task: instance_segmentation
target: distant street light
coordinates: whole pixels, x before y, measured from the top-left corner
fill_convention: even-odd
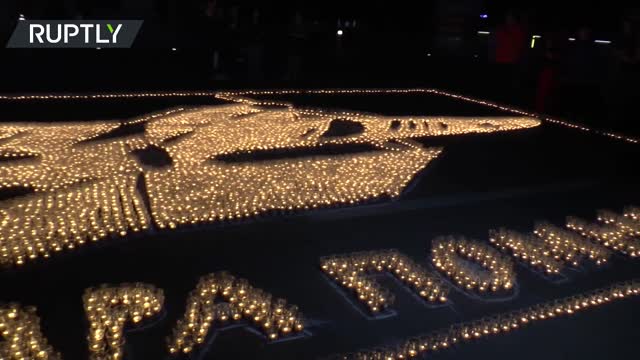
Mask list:
[[[534,48],[535,46],[536,39],[538,39],[542,37],[539,35],[533,35],[532,38],[531,42],[531,46],[529,47]]]

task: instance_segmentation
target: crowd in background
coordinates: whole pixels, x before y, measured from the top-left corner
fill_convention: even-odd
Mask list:
[[[631,18],[623,18],[615,38],[608,40],[599,40],[594,38],[592,30],[587,24],[578,27],[573,33],[559,32],[549,32],[534,36],[519,21],[513,14],[508,14],[504,23],[498,27],[495,37],[495,55],[494,62],[498,68],[498,78],[505,90],[504,95],[505,99],[531,106],[538,112],[556,114],[575,119],[607,119],[611,122],[624,122],[625,111],[632,108],[632,104],[640,100],[634,86],[640,82],[640,38],[637,25]],[[533,84],[535,92],[528,91],[526,84]]]
[[[523,19],[527,14],[509,12],[491,32],[488,40],[476,54],[489,69],[487,81],[493,85],[494,93],[485,88],[488,97],[528,107],[537,111],[590,122],[601,122],[605,118],[611,127],[616,127],[614,123],[627,121],[625,115],[640,98],[634,87],[640,82],[640,34],[637,21],[632,18],[622,18],[612,38],[599,42],[588,22],[569,29],[550,30],[535,34]],[[356,36],[366,24],[357,25],[357,20],[338,19],[335,26],[320,25],[306,17],[302,11],[292,11],[280,20],[281,26],[277,34],[261,33],[261,9],[220,8],[215,0],[208,0],[206,18],[214,29],[210,33],[225,34],[212,43],[225,45],[215,45],[212,53],[214,76],[233,76],[246,77],[252,83],[260,83],[266,74],[278,76],[291,86],[301,79],[315,76],[314,51],[330,52],[334,56],[322,57],[341,63],[352,61],[357,63],[349,69],[365,69],[366,65],[357,65],[371,53],[354,55],[360,52],[367,40]],[[415,53],[408,49],[406,58],[375,69],[373,76],[380,76],[398,67],[417,67],[425,72],[434,70],[426,61],[422,64],[411,59]],[[268,59],[275,59],[282,67],[267,63]],[[421,34],[436,38],[437,32]],[[386,44],[381,35],[377,34],[380,44]],[[422,39],[425,45],[434,40]]]
[[[592,14],[581,25],[563,15],[539,11],[534,20],[525,10],[478,15],[476,8],[449,18],[438,6],[453,6],[445,1],[429,2],[433,7],[425,13],[394,7],[389,1],[373,0],[364,8],[331,3],[282,7],[260,1],[210,0],[185,1],[147,0],[148,10],[136,9],[138,2],[102,3],[115,6],[111,10],[96,7],[80,1],[66,0],[42,9],[35,5],[26,11],[26,17],[58,19],[144,18],[144,26],[134,45],[139,51],[90,53],[86,52],[40,52],[36,56],[16,51],[0,56],[0,66],[9,89],[27,86],[23,80],[33,78],[29,83],[55,90],[62,83],[71,90],[74,86],[121,89],[124,80],[129,88],[312,87],[405,87],[410,86],[437,87],[522,106],[544,113],[603,124],[614,129],[616,124],[629,121],[625,117],[640,99],[635,87],[640,79],[640,46],[639,17],[620,18],[615,33],[609,31],[604,38],[612,43],[595,43],[602,32],[594,27]],[[86,85],[87,79],[64,75],[79,72],[91,72],[93,84]],[[17,64],[30,67],[28,73],[9,70]],[[50,72],[37,61],[45,58],[48,65],[59,70]],[[543,21],[552,15],[556,22],[552,27]],[[10,18],[15,19],[20,9],[16,8]],[[114,63],[127,65],[120,68],[113,67]],[[469,0],[472,5],[483,3]]]

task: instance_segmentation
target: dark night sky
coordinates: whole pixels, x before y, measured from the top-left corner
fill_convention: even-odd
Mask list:
[[[501,22],[506,11],[513,10],[525,20],[532,33],[545,33],[549,31],[559,31],[574,35],[579,26],[587,25],[594,30],[594,35],[601,38],[612,38],[619,28],[621,17],[640,13],[619,2],[603,2],[532,0],[513,1],[501,0],[371,0],[367,1],[353,0],[349,1],[335,0],[217,0],[221,8],[239,3],[241,19],[250,19],[253,7],[261,8],[262,31],[275,33],[288,28],[296,11],[301,11],[307,20],[319,21],[321,29],[333,31],[338,19],[347,20],[357,19],[362,33],[369,33],[371,38],[396,32],[413,33],[431,33],[454,18],[453,22],[462,23],[466,32],[478,29],[491,29]],[[141,18],[145,20],[150,34],[160,42],[164,39],[188,38],[197,42],[195,37],[205,20],[204,11],[208,0],[1,0],[0,5],[0,39],[7,38],[15,26],[18,14],[22,13],[31,19],[71,19],[81,15],[87,19],[104,19],[109,18],[122,19]],[[489,13],[489,19],[480,20],[479,13]]]
[[[627,6],[611,1],[603,2],[528,0],[514,2],[505,0],[427,0],[423,1],[405,0],[371,0],[367,1],[313,0],[278,0],[272,1],[242,0],[217,0],[221,4],[240,4],[244,7],[251,7],[257,5],[264,9],[280,13],[303,9],[306,14],[315,17],[357,17],[388,21],[400,24],[410,21],[417,21],[430,16],[438,6],[445,7],[461,6],[467,8],[485,8],[496,19],[508,9],[517,9],[529,13],[531,18],[537,22],[555,25],[560,25],[578,21],[603,26],[613,23],[622,15],[628,13]],[[8,8],[8,13],[19,11],[39,17],[55,17],[69,13],[71,9],[77,8],[82,12],[97,16],[120,15],[135,13],[151,13],[162,14],[177,8],[182,15],[192,14],[205,6],[206,0],[34,0],[3,0],[4,6]]]

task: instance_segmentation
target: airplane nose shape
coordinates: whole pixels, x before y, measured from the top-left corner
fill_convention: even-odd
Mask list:
[[[537,119],[521,117],[497,118],[475,117],[393,117],[354,112],[344,113],[305,109],[268,109],[242,104],[229,106],[200,108],[183,114],[164,118],[150,124],[147,131],[157,139],[169,138],[175,131],[177,126],[194,131],[190,135],[165,147],[175,161],[173,167],[148,171],[145,177],[155,221],[159,227],[174,227],[180,224],[249,217],[275,210],[309,209],[338,204],[350,204],[382,197],[397,197],[418,172],[441,153],[442,148],[426,148],[410,139],[415,138],[516,130],[540,125]],[[345,154],[274,159],[269,161],[228,163],[214,160],[221,155],[332,146],[346,144],[372,144],[379,150]]]

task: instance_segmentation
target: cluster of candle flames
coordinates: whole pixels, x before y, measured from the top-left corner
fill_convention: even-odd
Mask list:
[[[14,266],[112,236],[122,236],[151,227],[172,228],[182,225],[253,217],[272,210],[302,210],[338,204],[352,204],[378,197],[397,197],[412,177],[443,151],[439,148],[423,148],[414,138],[516,130],[540,125],[540,121],[523,112],[513,118],[390,117],[352,112],[333,112],[314,109],[298,109],[285,102],[252,100],[246,96],[290,94],[297,91],[216,93],[216,97],[233,101],[234,105],[172,110],[128,121],[145,123],[146,133],[101,141],[100,136],[118,128],[118,122],[50,124],[7,124],[0,126],[0,189],[29,188],[34,193],[0,202],[0,267]],[[502,229],[490,232],[490,244],[548,274],[558,274],[566,263],[576,267],[582,257],[603,265],[614,252],[637,257],[640,209],[628,207],[622,215],[607,211],[598,212],[599,224],[568,217],[566,230],[546,223],[537,224],[532,236]],[[203,342],[214,322],[246,320],[259,328],[271,340],[303,331],[305,323],[298,309],[224,272],[204,277],[187,301],[187,312],[169,339],[169,353],[187,353]],[[508,332],[534,321],[565,315],[640,293],[640,285],[634,281],[453,327],[429,336],[412,339],[394,349],[361,352],[340,357],[346,359],[405,359],[447,347],[463,341]],[[327,257],[321,260],[321,268],[342,286],[352,290],[371,312],[380,312],[393,303],[391,294],[365,275],[369,271],[389,271],[428,302],[446,303],[448,290],[442,281],[406,256],[393,250]],[[90,325],[89,348],[93,359],[121,359],[126,323],[138,323],[161,312],[163,301],[162,291],[146,284],[127,284],[120,286],[88,289],[83,300]],[[478,292],[511,290],[515,283],[512,261],[487,244],[449,237],[434,240],[431,258],[435,267],[464,289]],[[41,334],[36,310],[11,303],[0,308],[0,359],[61,359]],[[371,144],[379,150],[364,153],[228,164],[218,160],[221,155],[251,152],[329,146],[344,144]],[[152,145],[164,148],[174,163],[168,168],[152,168],[139,163],[130,153]],[[363,132],[344,136],[325,136],[335,118],[361,124]],[[143,175],[151,208],[146,210],[136,181]],[[319,94],[377,93],[381,91],[317,90]],[[477,261],[484,270],[466,266],[466,261]],[[416,92],[411,90],[388,90],[389,94]],[[179,96],[176,93],[143,96]],[[284,109],[264,109],[266,104]],[[225,304],[213,302],[219,296]]]

